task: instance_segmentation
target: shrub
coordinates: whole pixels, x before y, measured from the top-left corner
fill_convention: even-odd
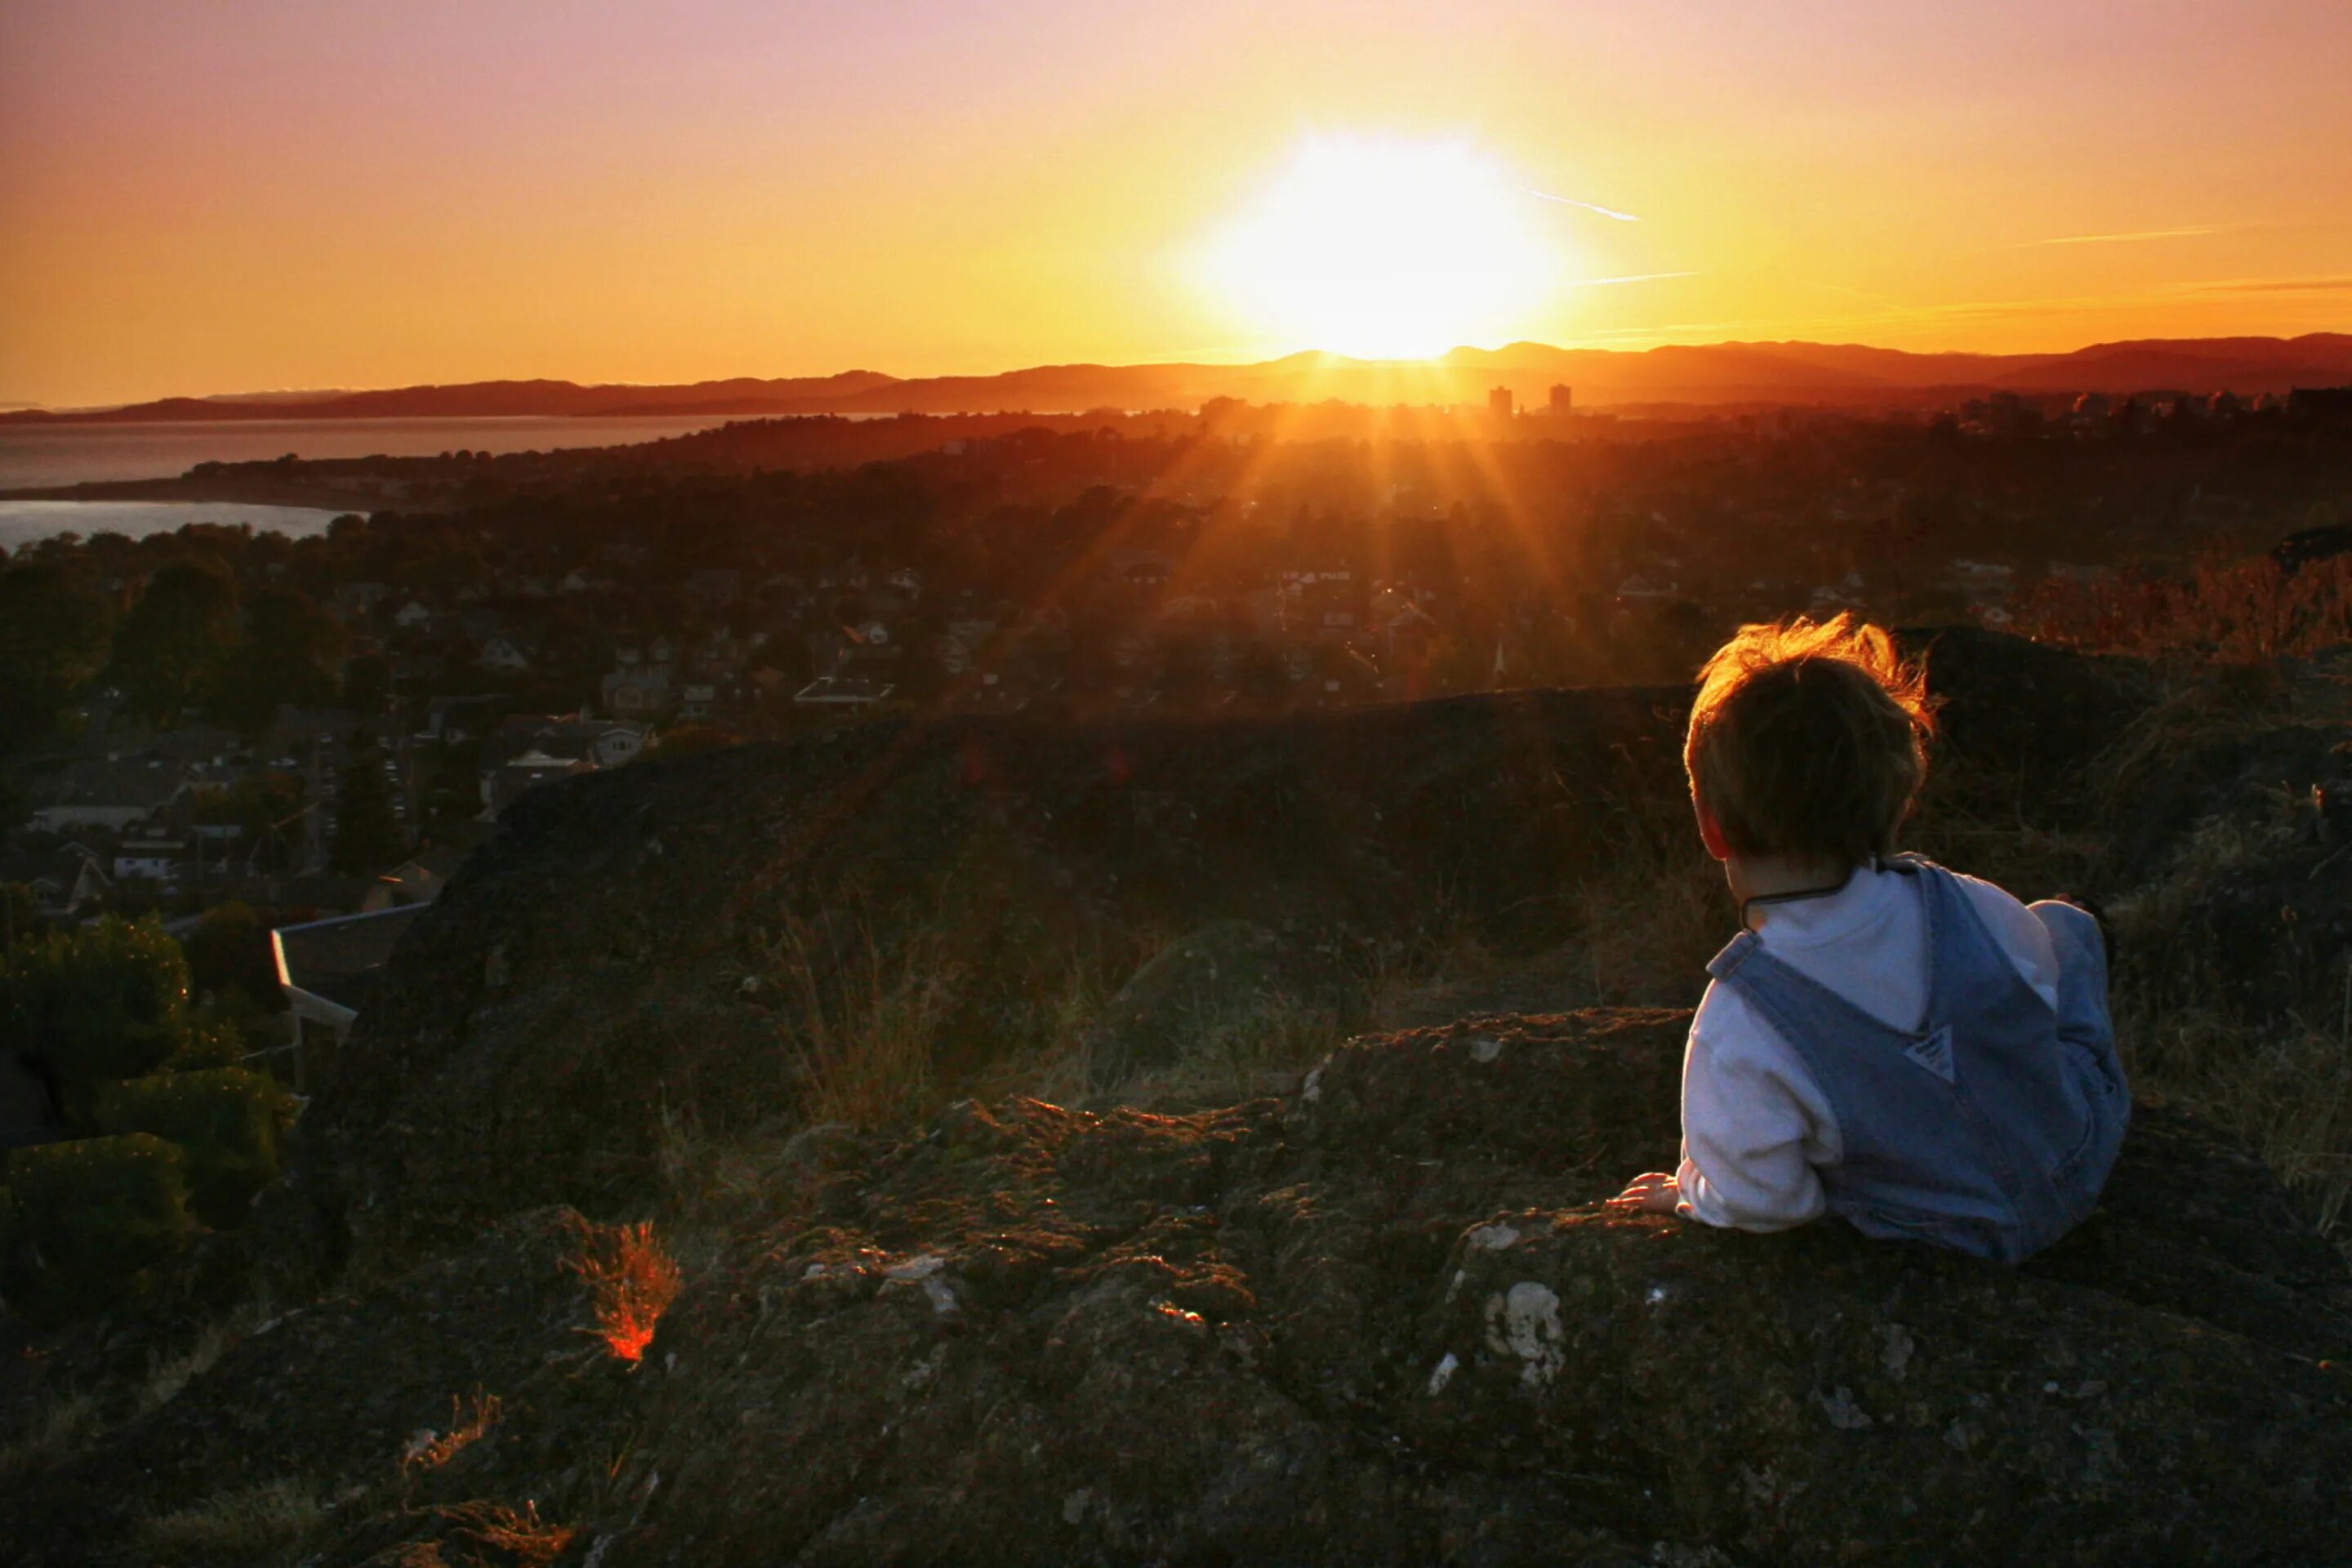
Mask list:
[[[21,944],[0,961],[0,1031],[34,1043],[66,1086],[68,1116],[86,1121],[96,1082],[150,1073],[173,1057],[184,1042],[188,971],[180,947],[152,918],[133,923],[110,917],[85,931]]]
[[[267,1076],[234,1068],[160,1075],[107,1086],[101,1097],[101,1119],[110,1131],[152,1134],[179,1145],[184,1151],[193,1203],[205,1222],[219,1228],[234,1227],[258,1193],[278,1175],[278,1142],[290,1117],[291,1103],[285,1092]]]
[[[80,1310],[102,1304],[131,1289],[146,1270],[176,1256],[191,1228],[184,1156],[177,1145],[152,1134],[132,1133],[16,1149],[7,1160],[9,1249],[0,1270],[0,1287],[12,1303],[39,1316]]]

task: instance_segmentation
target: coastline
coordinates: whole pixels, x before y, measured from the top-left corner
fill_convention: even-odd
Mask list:
[[[264,505],[358,513],[394,508],[410,510],[439,510],[442,505],[395,496],[380,488],[358,489],[317,479],[271,479],[248,474],[208,479],[184,476],[147,479],[89,481],[68,485],[0,489],[0,501],[152,501],[193,504]]]

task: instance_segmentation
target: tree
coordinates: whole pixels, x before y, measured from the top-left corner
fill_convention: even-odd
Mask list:
[[[180,947],[152,917],[134,923],[109,916],[86,930],[19,943],[0,958],[0,1037],[32,1042],[32,1054],[58,1089],[69,1124],[89,1126],[98,1084],[149,1073],[171,1059],[186,1044],[189,968]]]
[[[338,789],[334,836],[330,849],[330,868],[343,875],[371,875],[396,863],[406,852],[405,839],[393,808],[391,787],[383,773],[383,754],[378,747],[354,748]]]
[[[362,715],[380,715],[388,705],[392,694],[393,672],[390,662],[380,654],[366,654],[347,661],[343,667],[341,700],[344,707]]]
[[[280,704],[318,705],[333,700],[337,686],[330,668],[338,638],[336,627],[314,602],[296,590],[272,586],[257,594],[246,611],[246,636],[223,664],[215,707],[218,716],[250,739],[273,722]]]
[[[48,731],[73,692],[95,676],[107,658],[111,616],[105,600],[80,579],[56,563],[37,562],[15,564],[0,572],[0,754],[30,742]]]
[[[0,954],[21,942],[28,942],[41,934],[44,929],[39,914],[37,899],[32,888],[24,882],[10,882],[0,886]]]
[[[200,994],[224,996],[233,991],[266,1008],[280,997],[267,926],[254,910],[241,901],[233,901],[207,910],[184,942],[192,988]]]
[[[141,598],[114,632],[110,674],[133,709],[159,724],[175,721],[184,708],[208,695],[236,635],[236,590],[233,580],[217,562],[207,560],[170,564],[156,572]]]

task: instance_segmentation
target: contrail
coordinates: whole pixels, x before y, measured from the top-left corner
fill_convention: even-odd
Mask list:
[[[2019,242],[2010,247],[2020,248],[2068,245],[2128,242],[2206,236],[2222,232],[2231,226],[2201,225],[2154,230],[2085,235]]]
[[[1532,187],[1522,187],[1524,193],[1548,201],[1580,208],[1617,221],[1633,223],[1643,221],[1636,216],[1609,208],[1596,204],[1559,195]]]

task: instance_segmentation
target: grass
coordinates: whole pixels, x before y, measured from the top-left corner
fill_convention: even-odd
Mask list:
[[[163,1407],[269,1318],[272,1310],[266,1299],[255,1298],[206,1324],[179,1351],[151,1357],[142,1375],[100,1390],[79,1390],[58,1395],[42,1409],[21,1437],[0,1448],[0,1478],[24,1470],[49,1468],[84,1450],[108,1431]]]
[[[79,1392],[53,1400],[43,1407],[22,1437],[0,1448],[0,1479],[26,1470],[47,1468],[80,1451],[106,1428],[99,1399],[86,1392]]]
[[[329,1515],[328,1507],[310,1486],[297,1479],[283,1479],[218,1495],[189,1508],[149,1518],[138,1532],[138,1550],[155,1562],[218,1561],[251,1562],[285,1550],[314,1532]]]
[[[2215,1007],[2160,1005],[2140,989],[2118,997],[2118,1034],[2136,1090],[2143,1097],[2188,1105],[2238,1132],[2306,1204],[2319,1229],[2352,1251],[2352,972],[2348,972],[2345,1005],[2333,1019],[2296,1017],[2258,1025]]]
[[[2162,666],[2212,665],[2255,667],[2285,657],[2304,658],[2352,641],[2352,555],[2311,563],[2290,577],[2265,558],[2202,564],[2178,577],[2117,576],[2089,584],[2052,582],[2020,608],[2015,625],[2036,639],[2088,651],[2130,655]]]
[[[886,951],[866,921],[790,922],[764,944],[753,984],[785,1000],[778,1029],[801,1109],[792,1123],[713,1143],[688,1126],[665,1127],[664,1183],[678,1213],[751,1201],[773,1182],[773,1149],[799,1125],[835,1121],[869,1133],[911,1127],[963,1094],[1094,1103],[1108,1099],[1173,1110],[1283,1090],[1299,1070],[1359,1029],[1425,1023],[1479,1011],[1554,1011],[1580,1005],[1693,1005],[1705,987],[1704,964],[1737,928],[1720,868],[1703,853],[1678,791],[1612,799],[1613,853],[1559,889],[1559,943],[1548,952],[1496,952],[1470,911],[1447,911],[1434,889],[1430,935],[1354,959],[1329,988],[1203,1020],[1175,1063],[1104,1089],[1090,1056],[1088,1029],[1129,975],[1182,932],[1154,929],[1106,933],[1086,952],[1061,940],[973,939],[1006,910],[988,901],[986,867],[948,883],[927,917]],[[2029,605],[2028,626],[2049,642],[2149,660],[2148,704],[2116,744],[2072,780],[2063,801],[2034,799],[2027,779],[1947,760],[1905,834],[1905,846],[2032,900],[2065,893],[2105,899],[2122,933],[2112,998],[2121,1047],[2139,1091],[2202,1111],[2259,1149],[2329,1227],[2343,1230],[2352,1171],[2352,994],[2296,995],[2280,1016],[2247,1016],[2179,948],[2186,915],[2232,871],[2276,858],[2310,804],[2282,798],[2266,816],[2206,822],[2158,868],[2118,864],[2115,839],[2185,753],[2282,724],[2335,719],[2352,710],[2352,690],[2297,662],[2352,641],[2352,557],[2284,576],[2266,562],[2206,566],[2176,582],[2118,581]],[[973,995],[992,986],[994,1010],[977,1036]]]

